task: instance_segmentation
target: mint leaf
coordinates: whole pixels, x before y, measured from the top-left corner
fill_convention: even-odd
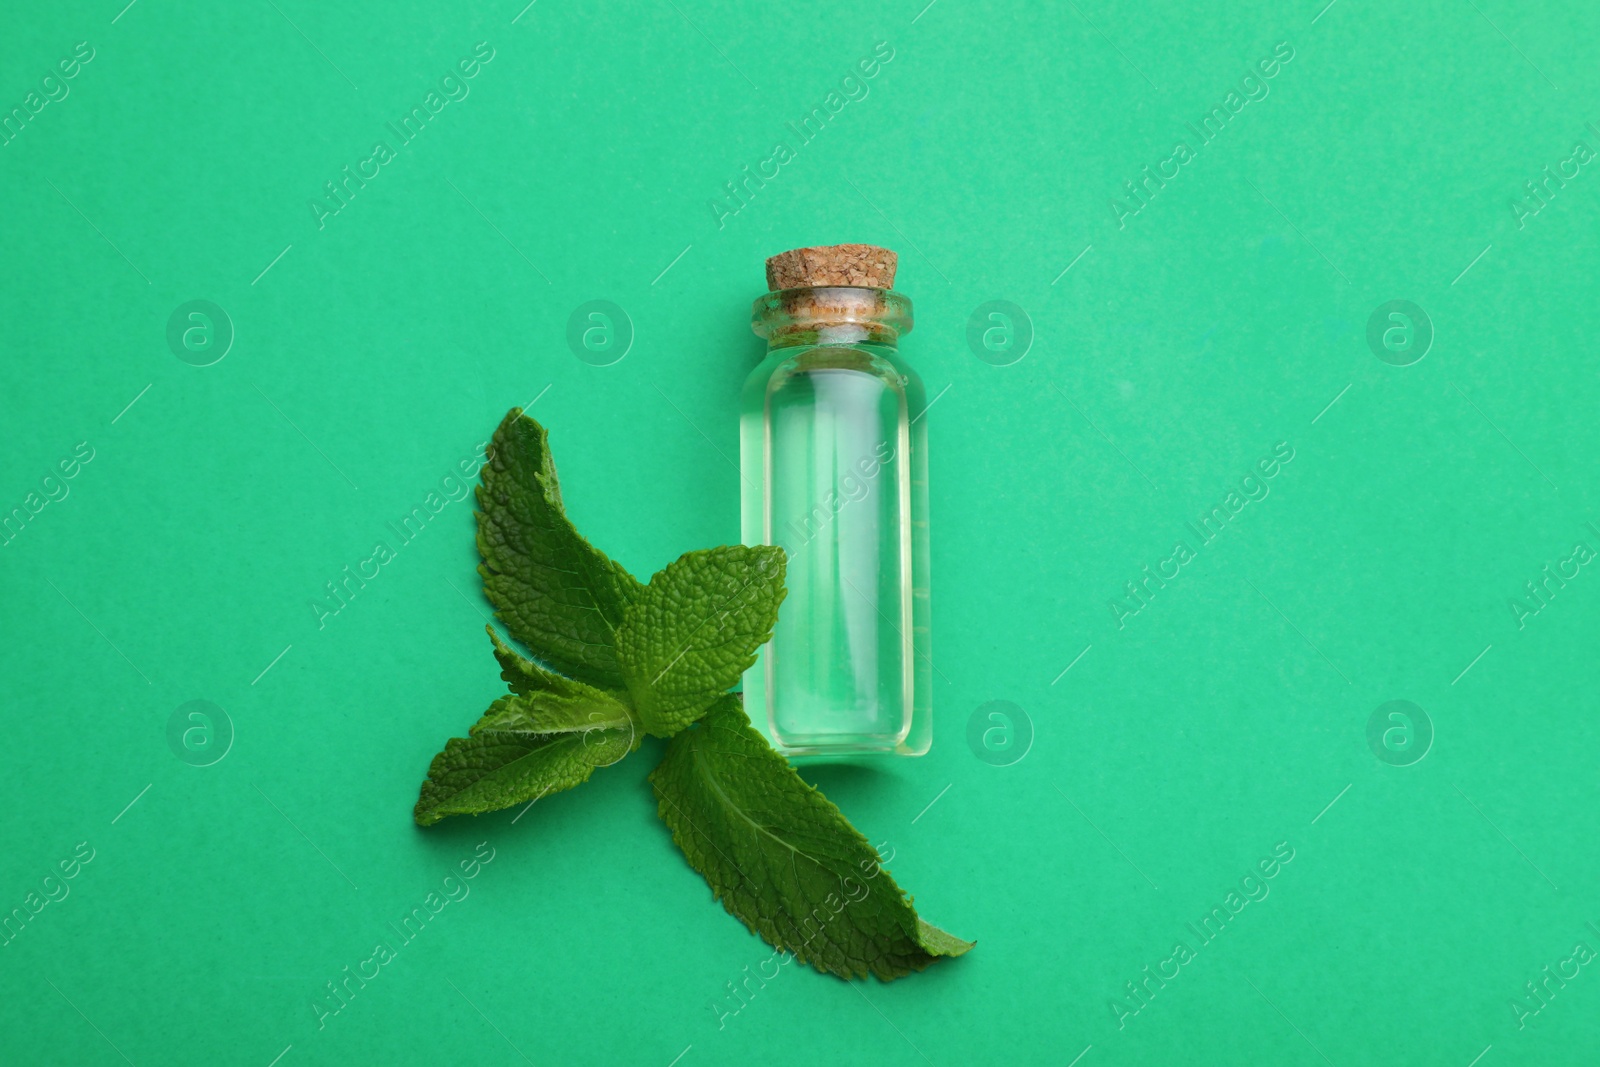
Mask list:
[[[668,738],[704,713],[754,662],[757,650],[770,638],[785,591],[783,583],[786,559],[782,549],[774,546],[727,546],[687,553],[654,576],[643,592],[626,608],[616,635],[616,654],[628,691],[648,733]]]
[[[939,957],[963,955],[974,945],[922,921],[868,842],[818,790],[804,782],[749,724],[738,695],[723,696],[699,723],[673,737],[660,764],[651,774],[660,813],[692,867],[702,873],[725,909],[774,946],[821,971],[849,979],[873,974],[885,981],[922,969]]]
[[[478,814],[504,808],[577,786],[588,779],[595,768],[612,765],[639,745],[640,736],[629,708],[614,696],[584,684],[560,679],[573,689],[560,692],[535,690],[497,699],[465,738],[452,738],[432,761],[413,814],[418,825],[430,825],[449,815]]]
[[[527,646],[534,656],[559,672],[594,685],[616,689],[625,687],[614,649],[614,632],[622,620],[624,608],[644,588],[623,568],[588,543],[565,516],[545,428],[513,407],[494,434],[491,451],[477,490],[478,545],[485,593],[512,636]]]
[[[503,642],[491,626],[485,626],[493,644],[494,654],[501,667],[501,676],[513,693],[520,694],[539,692],[575,693],[592,687],[557,674],[522,656]]]
[[[494,702],[482,718],[469,729],[469,736],[474,737],[489,734],[539,735],[580,733],[609,730],[632,731],[634,721],[630,709],[613,695],[583,685],[584,692],[558,693],[539,691],[502,697]]]

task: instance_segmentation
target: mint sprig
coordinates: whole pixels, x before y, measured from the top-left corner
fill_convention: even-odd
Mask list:
[[[464,738],[451,738],[431,763],[413,815],[424,827],[452,815],[479,814],[521,804],[576,786],[638,748],[644,732],[669,739],[662,762],[651,774],[661,817],[693,868],[702,874],[726,909],[777,948],[828,974],[890,980],[973,946],[922,921],[867,842],[821,792],[803,781],[749,724],[739,694],[729,692],[771,635],[784,594],[785,553],[773,546],[727,546],[687,553],[643,584],[581,537],[565,515],[545,429],[514,407],[498,427],[478,493],[478,541],[485,592],[508,632],[534,656],[527,659],[488,628],[495,656],[510,693],[494,702]]]

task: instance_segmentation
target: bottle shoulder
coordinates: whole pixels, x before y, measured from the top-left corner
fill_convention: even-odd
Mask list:
[[[923,384],[915,369],[893,348],[879,345],[855,344],[828,346],[808,346],[775,350],[751,370],[745,381],[744,393],[760,395],[782,386],[789,379],[819,374],[856,374],[878,379],[894,391],[905,395],[909,401],[919,401],[923,394]]]

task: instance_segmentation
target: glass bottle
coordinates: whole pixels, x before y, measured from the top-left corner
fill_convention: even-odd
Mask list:
[[[923,755],[931,745],[931,678],[929,597],[925,393],[920,377],[898,354],[898,339],[913,327],[911,301],[892,289],[849,286],[805,286],[766,293],[753,306],[753,329],[768,342],[767,356],[749,375],[743,388],[741,420],[742,538],[746,544],[777,544],[787,551],[787,593],[774,634],[744,678],[745,705],[753,724],[785,756]]]

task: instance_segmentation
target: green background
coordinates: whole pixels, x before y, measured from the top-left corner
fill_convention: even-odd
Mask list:
[[[0,110],[10,113],[81,40],[95,56],[0,152],[0,513],[10,514],[81,441],[94,456],[0,551],[6,763],[0,911],[19,907],[81,840],[95,858],[0,951],[7,1062],[80,1064],[545,1063],[1004,1063],[1549,1064],[1594,1062],[1600,977],[1584,965],[1520,1026],[1511,1001],[1583,943],[1600,950],[1594,716],[1600,579],[1584,566],[1521,626],[1510,600],[1596,535],[1595,267],[1600,177],[1587,165],[1534,216],[1511,208],[1600,121],[1594,7],[1478,1],[1028,5],[651,2],[624,5],[244,2],[102,1],[12,8],[0,33]],[[808,771],[885,852],[926,919],[979,944],[970,955],[892,984],[847,983],[787,966],[736,1013],[725,990],[772,951],[717,906],[653,814],[652,747],[535,808],[416,829],[409,814],[430,756],[502,690],[484,635],[469,504],[453,502],[321,628],[311,603],[476,450],[508,407],[538,398],[578,528],[643,578],[682,552],[738,539],[736,393],[761,350],[746,324],[767,254],[846,239],[895,247],[919,323],[903,346],[930,393],[937,724],[932,754],[863,773]],[[495,50],[469,87],[320,229],[310,202],[481,41]],[[495,860],[321,1030],[310,1003],[486,840]],[[1024,308],[1036,337],[1020,362],[995,367],[967,346],[967,316],[989,299]],[[635,336],[621,362],[595,367],[568,348],[567,316],[594,298],[623,307]],[[219,304],[237,335],[219,363],[193,367],[166,343],[168,317],[194,298]],[[220,763],[191,767],[168,746],[168,718],[196,698],[222,707],[236,735]],[[1368,317],[1397,298],[1425,308],[1435,334],[1421,362],[1395,367],[1368,347]],[[980,761],[965,741],[969,718],[992,700],[1013,701],[1031,721],[1032,748],[1009,766]],[[1422,761],[1397,767],[1367,744],[1368,721],[1391,699],[1419,705],[1436,736]],[[1282,441],[1295,458],[1204,548],[1186,531]],[[1295,856],[1209,946],[1187,931],[1282,841]],[[1210,145],[1188,131],[1282,41],[1295,54]],[[789,133],[881,41],[894,55],[809,145]],[[1121,627],[1109,603],[1183,539],[1197,555]],[[1110,201],[1181,141],[1197,156],[1121,226]],[[1111,1002],[1182,939],[1197,956],[1121,1026]],[[781,140],[795,157],[721,224],[709,202]]]

